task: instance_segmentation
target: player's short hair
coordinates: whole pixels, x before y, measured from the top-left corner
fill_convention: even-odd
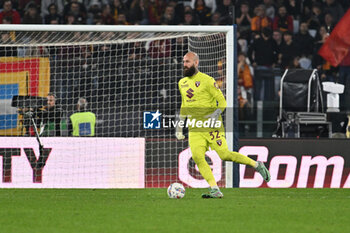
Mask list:
[[[54,92],[50,92],[46,95],[49,96],[53,96],[56,100],[57,98],[56,94],[52,93]]]
[[[77,105],[78,105],[80,109],[86,109],[88,105],[88,101],[84,98],[79,98],[78,103],[77,101]]]

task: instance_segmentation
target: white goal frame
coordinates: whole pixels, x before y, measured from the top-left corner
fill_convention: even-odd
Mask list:
[[[228,26],[142,26],[136,25],[128,26],[120,25],[116,26],[98,25],[26,25],[0,24],[0,31],[46,31],[69,32],[107,32],[105,31],[114,32],[185,32],[189,33],[194,32],[221,32],[226,34],[226,77],[226,97],[227,101],[226,122],[226,137],[228,146],[231,151],[234,149],[234,132],[238,132],[238,129],[234,129],[234,95],[235,97],[234,83],[236,62],[236,57],[235,34],[234,36],[235,29],[234,25]],[[233,186],[233,162],[226,162],[225,167],[226,172],[225,178],[226,176],[225,186],[229,188]],[[30,44],[26,44],[26,46],[30,46]]]

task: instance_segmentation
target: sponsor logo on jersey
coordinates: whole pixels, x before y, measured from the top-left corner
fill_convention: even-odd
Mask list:
[[[186,96],[191,99],[194,95],[193,92],[195,91],[191,88],[186,91],[187,95]]]
[[[219,146],[223,145],[222,144],[222,140],[221,139],[216,141]]]
[[[200,85],[200,81],[196,81],[195,83],[196,87],[199,87]]]

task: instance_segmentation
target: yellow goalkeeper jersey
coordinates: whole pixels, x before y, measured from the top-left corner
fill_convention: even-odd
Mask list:
[[[191,119],[202,120],[206,120],[205,116],[211,114],[218,108],[224,111],[227,105],[225,98],[222,93],[218,86],[213,78],[208,75],[201,72],[198,73],[190,77],[185,77],[181,79],[178,83],[179,90],[181,94],[182,98],[182,102],[181,106],[180,115],[186,117],[191,120]]]

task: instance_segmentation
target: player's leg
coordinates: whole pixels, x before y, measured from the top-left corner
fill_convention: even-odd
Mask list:
[[[228,148],[226,140],[224,131],[215,130],[215,131],[209,133],[209,145],[211,149],[215,150],[223,161],[232,161],[237,163],[242,164],[248,165],[254,168],[261,174],[264,179],[267,183],[270,179],[270,174],[268,170],[264,165],[262,162],[258,162],[240,153],[234,151],[230,151]]]
[[[210,185],[209,192],[210,193],[206,193],[202,194],[202,198],[221,198],[224,196],[223,195],[218,187],[211,169],[209,165],[205,159],[205,154],[207,150],[208,152],[208,142],[206,137],[206,133],[202,132],[190,132],[189,138],[189,142],[192,154],[193,159],[197,165],[200,172],[203,177],[208,183]]]
[[[204,179],[207,181],[210,186],[216,186],[217,184],[214,177],[211,169],[209,165],[205,159],[205,154],[208,149],[208,143],[200,132],[190,132],[189,137],[189,144],[192,154],[192,158],[198,167],[199,170]]]
[[[210,186],[210,192],[202,195],[203,198],[219,198],[223,197],[223,195],[220,191],[218,187],[211,169],[209,165],[205,159],[205,154],[207,150],[208,152],[208,142],[202,132],[190,132],[189,137],[189,143],[191,150],[192,154],[192,158],[197,165],[200,172],[203,177],[208,183]]]

